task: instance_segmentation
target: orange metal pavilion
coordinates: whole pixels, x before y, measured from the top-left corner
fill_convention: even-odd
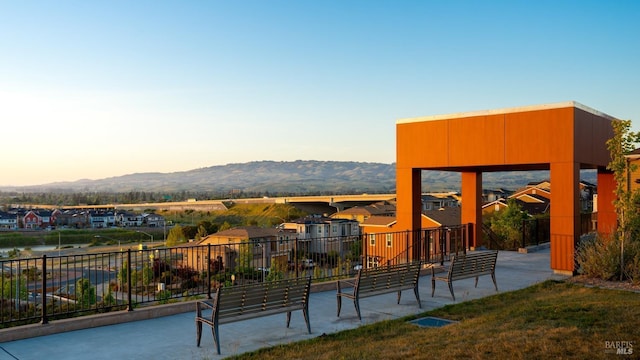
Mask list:
[[[615,229],[616,217],[613,205],[615,181],[612,173],[605,169],[611,159],[605,142],[613,136],[611,121],[615,118],[575,102],[552,104],[424,117],[400,120],[396,123],[397,149],[396,189],[397,193],[397,229],[402,230],[418,230],[421,224],[421,170],[440,170],[461,172],[462,210],[462,223],[472,223],[470,245],[476,247],[481,245],[482,172],[529,170],[549,170],[551,186],[551,268],[558,273],[573,273],[575,269],[574,262],[574,252],[580,232],[579,182],[581,169],[597,169],[598,203],[598,230],[603,233],[610,233]]]

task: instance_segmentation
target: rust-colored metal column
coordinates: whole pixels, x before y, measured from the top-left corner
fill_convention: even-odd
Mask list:
[[[418,235],[421,228],[421,170],[412,168],[397,168],[396,171],[397,182],[396,197],[397,202],[396,207],[396,215],[398,230],[408,230],[409,240],[403,244],[396,243],[396,247],[393,251],[397,254],[407,251],[407,255],[413,259],[419,258],[420,240]]]
[[[396,182],[397,186],[396,193],[396,212],[397,226],[398,230],[419,230],[421,227],[421,170],[410,168],[396,168]]]
[[[599,168],[597,175],[597,191],[598,195],[597,204],[597,222],[598,232],[604,235],[609,235],[614,233],[617,225],[617,217],[613,203],[615,199],[614,191],[616,186],[616,184],[613,173]]]
[[[575,267],[575,249],[580,232],[579,228],[580,224],[580,207],[579,203],[580,195],[579,184],[580,164],[573,162],[556,162],[551,164],[550,169],[550,176],[552,189],[551,194],[551,237],[550,241],[551,245],[551,267],[555,272],[569,274],[573,274]]]
[[[469,242],[470,246],[476,248],[482,245],[482,172],[462,172],[461,184],[462,198],[461,221],[464,224],[470,223],[472,225]]]

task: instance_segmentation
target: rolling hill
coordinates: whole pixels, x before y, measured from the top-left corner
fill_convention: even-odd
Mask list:
[[[165,173],[138,173],[102,179],[52,183],[35,186],[15,187],[2,187],[0,191],[41,192],[122,192],[141,191],[162,193],[183,191],[227,193],[237,191],[252,193],[285,193],[289,194],[340,193],[395,193],[395,164],[330,161],[299,160],[290,162],[260,161],[214,166],[179,172]],[[550,174],[546,171],[524,171],[516,172],[483,173],[483,188],[515,189],[533,181],[547,180]],[[423,171],[423,191],[429,192],[444,191],[460,191],[460,174],[453,172]],[[583,171],[582,179],[595,183],[595,171]]]

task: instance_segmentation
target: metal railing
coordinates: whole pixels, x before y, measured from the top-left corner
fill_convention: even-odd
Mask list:
[[[163,247],[121,251],[15,259],[1,261],[0,283],[1,299],[0,307],[1,315],[0,324],[2,328],[38,322],[45,324],[52,320],[120,310],[134,311],[135,307],[172,302],[198,297],[210,297],[217,287],[243,284],[311,275],[314,282],[328,281],[352,276],[361,268],[398,264],[418,260],[428,263],[443,262],[447,256],[468,250],[469,224],[457,227],[425,229],[381,234],[376,234],[377,241],[371,242],[371,234],[325,238],[263,241],[250,239],[244,242],[219,245],[184,245],[168,248]]]
[[[521,247],[525,248],[532,245],[537,245],[550,242],[551,224],[550,218],[535,218],[537,219],[524,220],[522,223],[522,230]],[[585,213],[580,215],[580,235],[584,235],[595,231],[594,219],[597,219],[597,213]]]

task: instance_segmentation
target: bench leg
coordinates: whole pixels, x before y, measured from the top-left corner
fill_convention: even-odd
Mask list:
[[[475,288],[477,288],[478,280],[478,276],[476,276],[475,279]]]
[[[356,298],[354,298],[354,303],[357,314],[360,321],[361,321],[361,314],[359,304],[359,300],[356,296]]]
[[[286,327],[288,328],[290,327],[291,311],[290,311],[288,312],[287,313],[287,320]]]
[[[304,319],[307,327],[308,333],[311,334],[310,326],[309,313],[308,306],[302,310],[303,312]]]
[[[401,296],[402,291],[401,290],[397,292],[397,304],[400,304]]]
[[[342,302],[341,300],[341,296],[337,295],[337,317],[341,316],[340,315]]]
[[[496,280],[495,276],[495,272],[494,271],[491,275],[496,291],[497,293],[498,291],[498,289]]]
[[[455,301],[455,298],[452,285],[452,281],[449,281],[448,283],[450,292],[454,301]]]
[[[219,334],[217,320],[212,327],[212,331],[214,343],[215,343],[218,355],[222,354],[221,353],[220,349]]]
[[[421,307],[421,302],[419,292],[417,284],[414,288],[414,293],[416,297],[419,307],[420,309]]]
[[[432,277],[431,281],[432,285],[432,297],[434,297],[435,289],[435,279]]]
[[[202,322],[198,321],[198,319],[196,319],[196,335],[197,347],[199,347],[201,342],[202,326]]]

